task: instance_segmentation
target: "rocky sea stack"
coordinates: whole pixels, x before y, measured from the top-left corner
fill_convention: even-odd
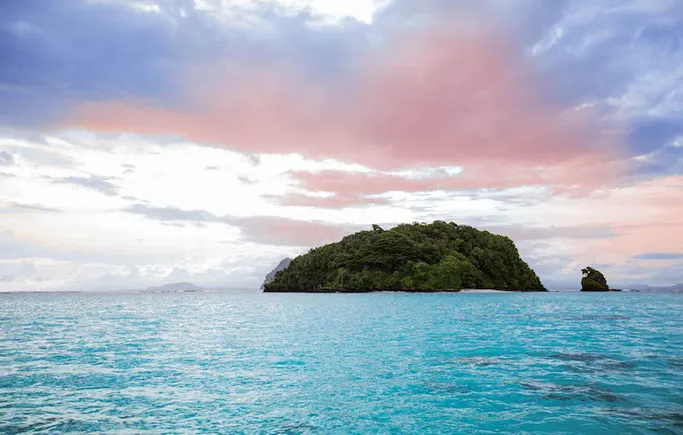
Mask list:
[[[599,271],[590,267],[587,267],[581,270],[583,275],[581,282],[581,291],[610,291],[607,281],[603,274]]]
[[[497,235],[468,226],[437,221],[431,224],[403,224],[387,231],[374,224],[372,230],[359,232],[345,237],[339,242],[316,248],[297,258],[265,284],[265,292],[341,292],[404,291],[417,292],[458,291],[463,288],[474,289],[491,289],[515,291],[546,291],[537,275],[520,257],[515,244],[508,237]]]

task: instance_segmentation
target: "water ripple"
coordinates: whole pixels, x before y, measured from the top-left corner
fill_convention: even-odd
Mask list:
[[[341,295],[190,294],[102,294],[0,295],[0,433],[146,433],[261,433],[265,434],[372,433],[617,433],[622,434],[683,433],[683,294],[389,294]]]

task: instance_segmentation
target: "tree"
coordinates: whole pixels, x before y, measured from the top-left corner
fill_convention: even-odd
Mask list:
[[[459,260],[452,256],[447,256],[439,263],[431,267],[429,275],[428,284],[428,289],[458,290],[461,289],[461,279],[460,274],[461,272]]]

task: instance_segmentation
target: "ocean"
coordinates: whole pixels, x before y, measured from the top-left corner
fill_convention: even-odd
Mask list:
[[[109,433],[144,434],[203,433],[268,434],[442,434],[683,434],[683,294],[656,293],[366,294],[361,295],[233,293],[136,294],[132,293],[0,294],[0,434]]]

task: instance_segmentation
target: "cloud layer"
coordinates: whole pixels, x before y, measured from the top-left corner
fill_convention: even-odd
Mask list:
[[[189,111],[175,111],[129,102],[90,103],[84,106],[69,126],[104,132],[132,131],[156,136],[177,135],[191,140],[221,145],[247,152],[266,153],[296,153],[312,158],[334,158],[379,169],[415,168],[427,166],[460,166],[465,167],[463,187],[499,187],[528,184],[600,184],[613,175],[611,163],[619,157],[615,138],[601,133],[578,114],[556,108],[542,101],[533,84],[533,78],[503,44],[500,37],[482,29],[455,32],[442,25],[434,29],[415,31],[397,38],[361,60],[353,74],[340,81],[319,86],[285,71],[271,74],[253,65],[240,66],[237,71],[214,73],[197,92],[195,108]]]
[[[58,289],[157,284],[172,279],[228,284],[261,282],[262,273],[279,260],[375,223],[387,226],[409,221],[454,220],[511,236],[546,281],[575,283],[579,269],[591,262],[618,279],[667,284],[683,281],[681,210],[683,163],[683,8],[678,0],[497,1],[391,0],[370,19],[367,12],[320,15],[331,3],[262,1],[122,0],[45,2],[37,0],[4,0],[0,7],[0,106],[0,154],[0,240],[6,243],[0,263],[0,289]]]

